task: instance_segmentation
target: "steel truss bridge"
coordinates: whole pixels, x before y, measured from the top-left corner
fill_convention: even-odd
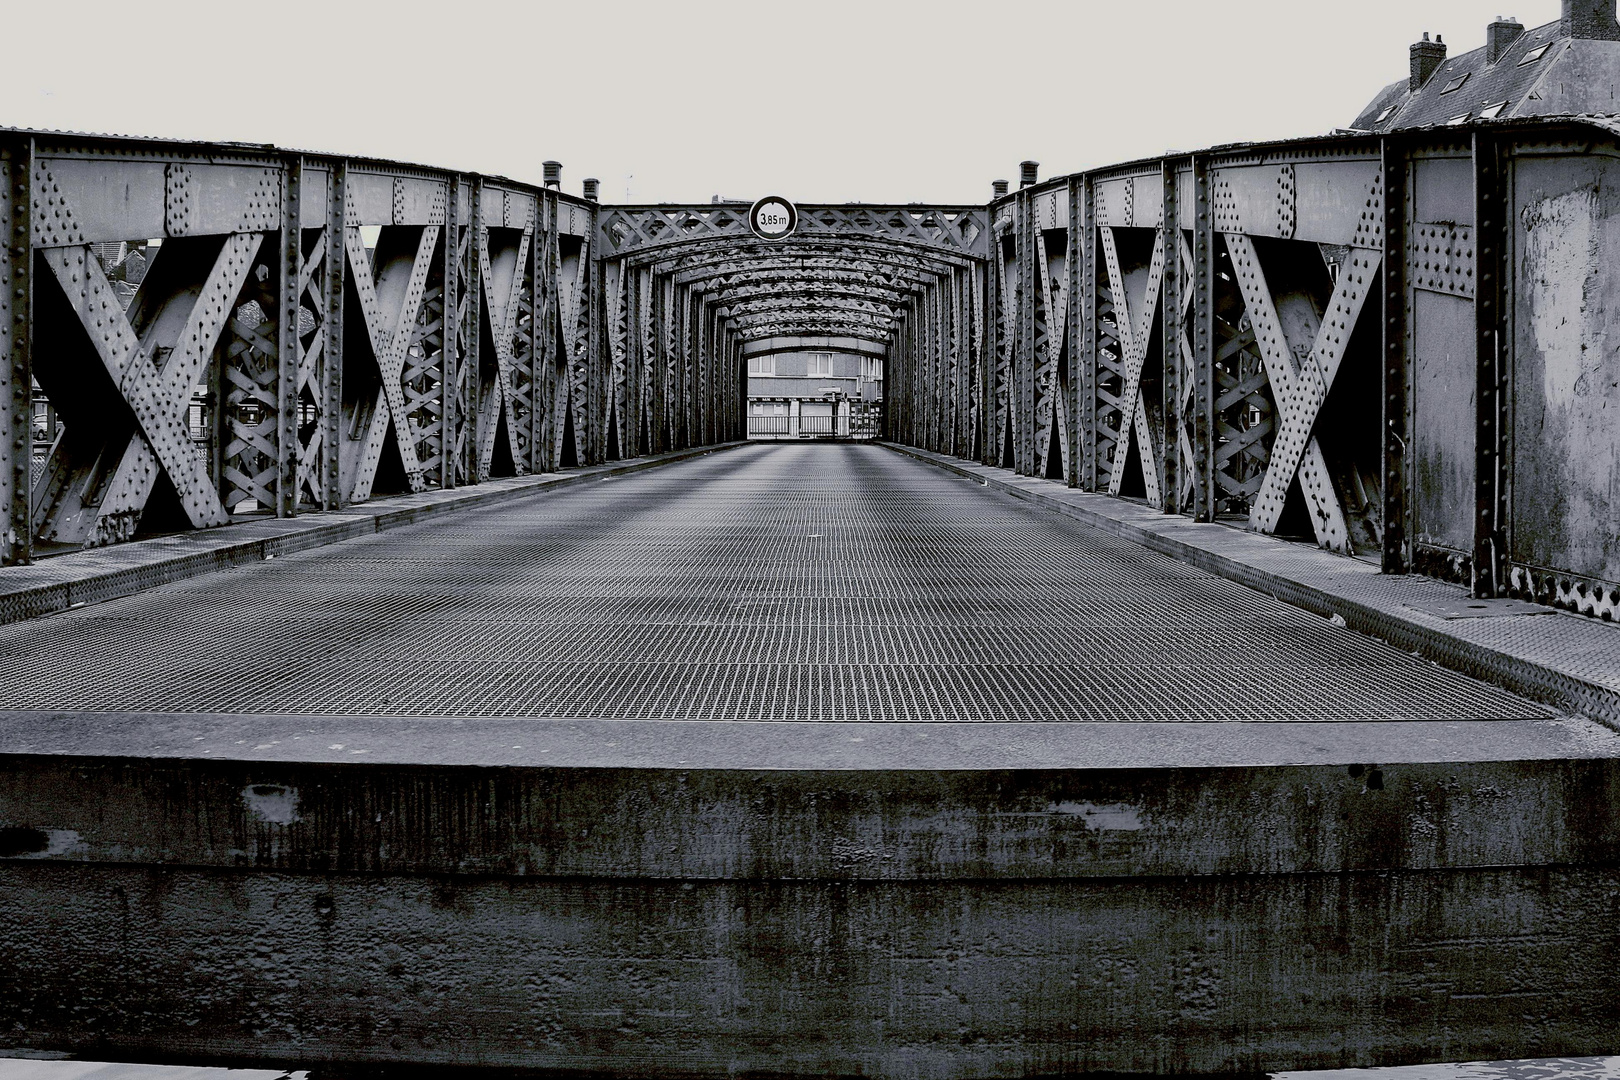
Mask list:
[[[1607,628],[1620,609],[1620,325],[1620,121],[1570,116],[1213,148],[1026,183],[981,205],[802,205],[791,238],[755,238],[743,204],[608,205],[503,178],[266,148],[0,130],[0,1051],[320,1066],[335,1078],[395,1064],[590,1071],[985,1077],[1086,1071],[1213,1072],[1613,1051],[1620,754],[1566,712],[1620,717]],[[883,358],[886,446],[743,445],[749,355],[826,348]],[[1186,534],[1204,570],[1246,557],[1310,579],[1292,593],[1371,612],[1366,594],[1410,579],[1415,603],[1561,607],[1502,635],[1423,624],[1437,658],[1498,686],[1415,661],[1392,616],[1365,617],[1387,645],[1164,557]],[[201,550],[252,550],[252,565],[194,581],[146,575],[152,553]],[[1557,644],[1586,667],[1566,683],[1529,677]],[[991,484],[1090,521],[1076,524],[993,495]]]
[[[986,206],[804,206],[797,235],[776,244],[751,237],[740,205],[606,206],[501,179],[271,150],[20,133],[4,136],[4,393],[0,501],[8,513],[0,560],[24,564],[35,551],[115,543],[148,528],[216,527],[242,509],[288,516],[361,503],[377,490],[417,491],[740,438],[745,353],[829,340],[886,357],[890,439],[1148,502],[1199,521],[1237,517],[1259,532],[1307,536],[1333,551],[1376,553],[1392,573],[1412,568],[1469,582],[1480,596],[1516,594],[1596,614],[1613,613],[1620,565],[1611,545],[1612,393],[1543,392],[1581,381],[1580,362],[1543,331],[1563,273],[1580,273],[1584,295],[1606,290],[1606,265],[1575,258],[1573,232],[1603,219],[1600,201],[1569,225],[1557,199],[1584,199],[1611,167],[1616,126],[1597,118],[1247,146],[1139,162],[1029,185]],[[157,242],[159,255],[126,309],[107,279],[106,245]],[[30,428],[36,382],[60,419],[36,468]],[[1580,305],[1566,333],[1603,334],[1604,308]],[[200,440],[184,431],[195,387],[210,392]]]

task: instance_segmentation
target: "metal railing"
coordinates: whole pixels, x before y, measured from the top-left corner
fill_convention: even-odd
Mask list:
[[[794,418],[788,415],[749,415],[748,420],[748,432],[749,436],[770,435],[792,435],[791,423]]]

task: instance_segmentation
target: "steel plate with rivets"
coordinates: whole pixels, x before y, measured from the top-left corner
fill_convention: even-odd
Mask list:
[[[712,720],[878,720],[917,721],[1494,719],[1547,716],[1546,710],[1233,583],[875,446],[823,444],[755,446],[179,582],[126,598],[0,628],[0,708]]]

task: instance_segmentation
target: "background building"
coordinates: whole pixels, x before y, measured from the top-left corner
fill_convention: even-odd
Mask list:
[[[1499,17],[1487,26],[1485,46],[1448,59],[1442,34],[1428,35],[1410,47],[1408,76],[1380,91],[1350,126],[1362,131],[1381,131],[1437,125],[1462,124],[1471,120],[1567,114],[1612,114],[1620,111],[1620,33],[1615,0],[1562,0],[1560,19],[1527,31],[1516,19]]]
[[[876,344],[847,339],[765,339],[744,350],[748,364],[748,437],[762,439],[835,438],[876,438],[881,430],[883,392],[883,358]]]

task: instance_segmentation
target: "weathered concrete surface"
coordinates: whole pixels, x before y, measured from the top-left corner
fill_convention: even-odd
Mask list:
[[[1620,859],[1620,737],[1602,758],[1330,765],[1042,769],[795,768],[508,768],[2,756],[0,767],[0,856],[62,862],[412,874],[432,873],[617,878],[927,880],[1024,880],[1165,875],[1334,873],[1339,871],[1607,864]],[[736,735],[743,742],[774,738],[759,730]]]
[[[1465,728],[1517,760],[1237,766],[1144,765],[1128,768],[1018,768],[1020,761],[1087,757],[1081,730],[1042,724],[1051,742],[997,725],[1003,769],[902,767],[907,745],[929,736],[929,765],[961,764],[951,731],[982,739],[988,725],[807,725],[783,738],[801,750],[887,728],[890,741],[837,769],[784,768],[775,724],[731,725],[730,746],[669,736],[625,753],[706,757],[709,768],[615,766],[610,742],[633,742],[637,727],[712,729],[721,725],[574,724],[561,741],[596,763],[554,767],[275,760],[101,759],[57,754],[0,756],[0,822],[0,861],[0,1049],[64,1050],[116,1058],[303,1064],[401,1061],[547,1069],[605,1069],[622,1076],[761,1074],[999,1077],[1081,1071],[1216,1072],[1601,1052],[1620,1036],[1620,1005],[1610,985],[1620,948],[1620,737],[1570,721],[1476,723]],[[1364,724],[1327,749],[1330,756],[1401,747],[1408,758],[1445,758],[1425,733],[1452,727]],[[1220,746],[1220,733],[1182,730],[1179,754]],[[1315,725],[1265,725],[1292,751]]]
[[[607,1070],[625,1076],[762,1074],[867,1075],[926,1078],[1045,1075],[1097,1068],[1153,1073],[1229,1071],[1495,1056],[1587,1054],[1613,1042],[1620,1020],[1611,977],[1620,956],[1613,920],[1620,872],[1594,868],[1023,882],[675,881],[386,877],[9,864],[0,875],[8,987],[2,1013],[9,1042],[65,1043],[43,1033],[81,1032],[69,1045],[91,1054],[317,1062],[330,1058]]]

